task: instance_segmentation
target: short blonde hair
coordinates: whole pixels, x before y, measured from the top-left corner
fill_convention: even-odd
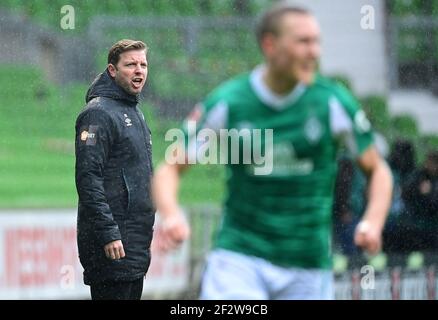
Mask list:
[[[114,44],[110,49],[108,55],[108,64],[113,64],[115,67],[118,62],[120,58],[120,54],[127,51],[136,50],[144,50],[146,54],[148,49],[147,45],[143,42],[142,41],[126,39],[122,39]]]

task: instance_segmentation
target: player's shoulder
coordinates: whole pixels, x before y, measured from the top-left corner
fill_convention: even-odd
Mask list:
[[[249,78],[250,74],[247,72],[238,75],[225,81],[217,87],[214,91],[214,92],[223,93],[235,93],[245,89],[249,88]]]
[[[345,85],[338,81],[328,77],[323,76],[318,74],[315,79],[313,86],[315,88],[325,92],[330,99],[334,98],[342,104],[345,105],[356,105],[357,101],[353,94]]]
[[[318,74],[315,78],[314,82],[314,86],[319,89],[326,90],[334,94],[338,95],[351,94],[350,91],[345,85],[338,81],[332,78]]]
[[[225,81],[219,85],[208,94],[204,102],[209,105],[217,103],[221,101],[228,102],[228,103],[234,99],[242,96],[245,92],[250,90],[249,73],[243,73],[236,76],[230,79]]]

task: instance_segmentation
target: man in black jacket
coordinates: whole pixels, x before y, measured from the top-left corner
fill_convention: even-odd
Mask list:
[[[143,287],[143,280],[150,263],[150,246],[152,238],[155,210],[150,193],[150,186],[152,173],[151,150],[151,136],[143,115],[137,106],[139,95],[146,81],[147,73],[146,45],[142,41],[122,40],[113,45],[109,52],[107,69],[94,80],[87,93],[86,98],[87,105],[77,118],[76,125],[76,186],[79,197],[77,228],[77,237],[80,261],[84,269],[84,283],[90,286],[92,299],[140,299]]]

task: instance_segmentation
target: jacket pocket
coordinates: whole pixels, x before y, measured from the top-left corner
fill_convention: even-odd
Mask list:
[[[127,194],[127,201],[126,214],[129,214],[130,209],[131,205],[131,190],[126,177],[125,169],[123,167],[122,169],[122,174],[123,182],[124,182]]]

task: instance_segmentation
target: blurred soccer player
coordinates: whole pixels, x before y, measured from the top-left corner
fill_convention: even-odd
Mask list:
[[[355,243],[371,254],[377,253],[381,247],[381,234],[391,199],[392,181],[390,172],[374,146],[370,124],[354,98],[345,88],[317,74],[316,70],[320,54],[320,29],[314,16],[305,10],[283,2],[274,6],[262,16],[257,29],[257,37],[265,62],[248,73],[228,81],[212,92],[198,107],[191,119],[198,118],[197,129],[208,128],[215,130],[236,128],[273,129],[273,169],[269,175],[255,175],[252,164],[235,164],[227,166],[227,197],[224,205],[222,222],[213,251],[209,254],[201,288],[201,299],[330,299],[334,297],[331,257],[331,218],[334,180],[336,173],[336,153],[343,141],[354,154],[358,163],[369,179],[369,202],[355,233]],[[153,191],[158,209],[164,221],[168,247],[173,247],[188,237],[189,228],[180,212],[177,197],[180,174],[189,166],[185,164],[162,164],[155,175]]]

